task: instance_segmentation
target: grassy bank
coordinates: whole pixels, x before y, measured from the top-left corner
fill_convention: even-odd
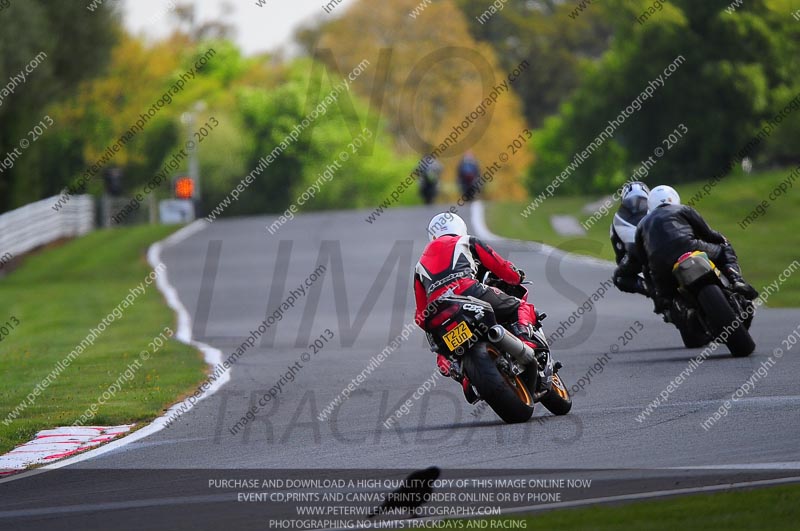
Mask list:
[[[518,527],[506,527],[512,529],[546,529],[566,531],[579,530],[606,531],[618,531],[697,530],[758,531],[765,529],[776,530],[795,530],[800,516],[800,486],[787,486],[755,490],[679,497],[663,500],[633,503],[622,505],[559,510],[528,516],[519,516],[502,520],[513,520]],[[485,529],[505,529],[502,524],[489,520]],[[468,528],[468,522],[464,520],[462,529]]]
[[[150,244],[167,236],[175,228],[142,226],[95,233],[37,253],[26,258],[20,268],[0,280],[0,324],[13,318],[20,323],[0,342],[0,373],[4,377],[0,392],[0,454],[30,439],[38,430],[72,424],[115,382],[153,338],[169,327],[175,330],[175,317],[153,283],[101,333],[91,346],[87,348],[13,421],[8,416],[61,361],[110,313],[119,306],[130,290],[144,282],[151,270],[145,259],[145,252]],[[131,379],[121,384],[121,389],[97,410],[97,415],[85,425],[110,425],[145,422],[158,416],[161,411],[203,378],[205,366],[200,354],[172,339],[135,370]]]
[[[773,281],[793,260],[797,259],[800,246],[800,179],[787,192],[770,202],[769,193],[790,175],[792,169],[787,169],[748,175],[738,174],[728,176],[695,206],[714,228],[724,233],[736,248],[746,278],[758,288]],[[596,197],[560,197],[556,196],[547,200],[527,219],[519,214],[526,205],[513,203],[495,203],[488,206],[487,221],[493,232],[506,237],[544,242],[570,250],[611,260],[614,255],[607,235],[614,210],[592,226],[585,238],[579,239],[557,235],[550,225],[550,216],[560,214],[571,215],[583,222],[592,216],[582,211],[585,205],[597,199]],[[775,307],[800,307],[800,275],[795,275],[783,284],[781,291],[770,298],[767,305]],[[705,184],[701,182],[676,187],[685,203]],[[764,214],[742,228],[739,224],[765,199],[769,205]]]

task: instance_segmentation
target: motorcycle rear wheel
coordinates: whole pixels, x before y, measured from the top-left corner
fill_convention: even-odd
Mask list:
[[[502,420],[508,423],[520,423],[528,421],[532,416],[534,409],[534,402],[531,393],[524,384],[520,376],[512,378],[500,372],[496,365],[496,359],[500,354],[494,346],[488,346],[484,343],[478,343],[463,357],[463,368],[471,383],[480,395]]]
[[[734,312],[720,287],[712,284],[702,288],[697,295],[697,299],[704,312],[706,320],[715,339],[721,335],[726,328],[730,329],[737,318]],[[745,323],[741,322],[729,335],[725,343],[733,357],[745,357],[751,354],[755,348],[755,344],[746,327]]]

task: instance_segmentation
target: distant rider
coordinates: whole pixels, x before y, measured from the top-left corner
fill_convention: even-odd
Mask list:
[[[437,158],[430,160],[423,158],[418,165],[418,169],[420,193],[425,204],[432,204],[438,193],[439,181],[444,168]]]
[[[650,191],[646,184],[637,181],[627,183],[623,186],[620,206],[613,219],[610,229],[610,237],[615,254],[617,266],[613,276],[613,281],[616,287],[623,292],[639,294],[649,296],[649,291],[642,277],[627,266],[627,261],[634,259],[628,256],[635,252],[635,235],[638,224],[644,218],[648,211],[647,202]]]
[[[457,179],[464,199],[468,201],[472,201],[480,190],[479,178],[480,174],[480,166],[475,156],[472,151],[468,151],[463,157],[460,162],[457,169]]]
[[[758,292],[743,279],[735,251],[722,234],[712,229],[696,210],[688,206],[681,205],[679,195],[672,187],[661,185],[653,189],[649,195],[648,202],[649,213],[639,224],[636,234],[636,255],[642,259],[643,271],[650,285],[654,286],[656,293],[654,300],[657,312],[661,313],[667,308],[670,297],[677,287],[676,282],[672,275],[672,267],[683,254],[694,251],[704,251],[715,263],[731,282],[735,291],[752,300],[758,296]],[[632,261],[628,264],[635,269],[636,264]]]
[[[468,234],[466,225],[462,218],[448,211],[434,216],[428,225],[429,242],[415,268],[414,283],[416,306],[416,323],[426,331],[425,314],[426,307],[441,296],[449,293],[475,297],[490,304],[494,310],[498,323],[510,323],[512,333],[532,348],[539,349],[532,339],[532,334],[538,322],[533,304],[507,294],[496,288],[484,285],[477,280],[479,269],[484,268],[509,284],[518,285],[524,281],[524,273],[499,255],[490,247],[475,237]],[[437,353],[437,364],[443,375],[450,376],[450,362],[442,353]],[[478,400],[465,376],[461,381],[465,396],[470,403]]]

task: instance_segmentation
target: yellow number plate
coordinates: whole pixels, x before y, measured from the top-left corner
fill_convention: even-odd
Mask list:
[[[473,335],[466,322],[461,322],[457,327],[444,334],[443,338],[446,344],[451,351],[455,351],[460,346],[469,340]]]

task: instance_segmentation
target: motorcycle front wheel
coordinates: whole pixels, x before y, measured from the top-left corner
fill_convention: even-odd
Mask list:
[[[542,397],[540,401],[543,406],[555,415],[566,415],[571,410],[572,404],[571,398],[566,386],[563,382],[558,374],[553,374],[552,379],[552,388]]]
[[[683,343],[686,348],[699,348],[706,345],[711,341],[707,333],[701,327],[700,323],[685,323],[680,326],[676,325],[681,336]]]

